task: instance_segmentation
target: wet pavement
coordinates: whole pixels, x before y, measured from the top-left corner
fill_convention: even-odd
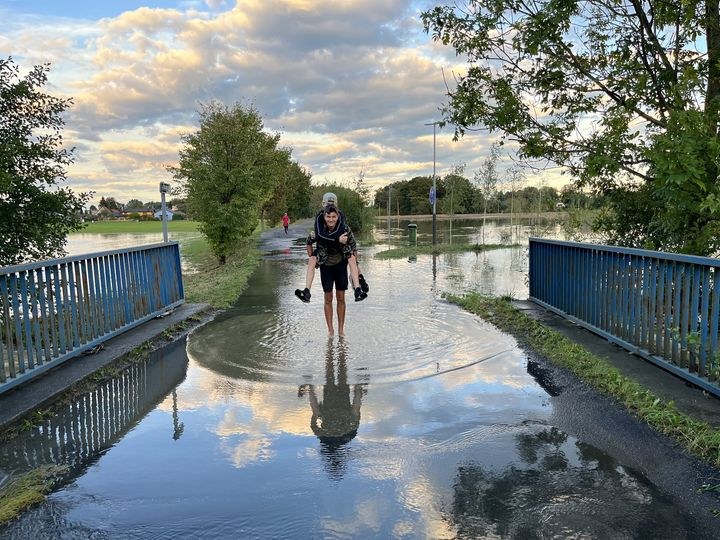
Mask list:
[[[286,239],[281,229],[269,232],[268,253],[236,305],[183,340],[153,354],[149,361],[69,405],[65,411],[0,449],[0,468],[11,476],[42,463],[65,463],[72,468],[62,484],[43,502],[0,531],[4,538],[574,538],[718,538],[714,509],[720,508],[717,492],[700,488],[719,484],[718,472],[698,462],[568,374],[521,350],[512,337],[442,299],[442,292],[480,288],[486,292],[522,294],[523,248],[398,260],[376,260],[371,255],[387,246],[377,245],[362,252],[361,265],[370,285],[369,299],[348,303],[346,338],[327,339],[318,276],[310,305],[299,302],[292,292],[303,283],[306,259],[302,243],[293,244],[307,224],[299,223]]]

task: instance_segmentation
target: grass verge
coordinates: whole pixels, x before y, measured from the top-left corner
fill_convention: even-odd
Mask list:
[[[186,242],[183,246],[183,252],[190,264],[196,271],[183,276],[185,295],[185,300],[190,303],[206,303],[218,309],[224,309],[230,307],[238,298],[246,286],[250,276],[257,266],[260,256],[257,246],[257,235],[242,240],[233,254],[227,257],[225,265],[218,265],[217,259],[211,254],[204,236]]]
[[[7,522],[29,507],[42,501],[62,475],[67,471],[67,467],[54,465],[50,465],[37,468],[10,481],[0,489],[0,524]]]
[[[695,455],[720,468],[720,431],[706,423],[695,420],[677,410],[673,402],[664,402],[635,381],[625,376],[611,364],[513,307],[507,298],[498,298],[472,293],[463,296],[445,295],[448,300],[481,317],[517,339],[521,343],[550,361],[568,369],[601,392],[611,396],[620,402],[633,414],[660,432],[672,438]]]
[[[390,249],[376,253],[374,256],[380,259],[397,259],[422,254],[434,254],[436,255],[448,253],[455,253],[472,251],[478,253],[484,251],[513,247],[517,247],[521,244],[472,244],[465,243],[461,244],[448,244],[409,246]]]

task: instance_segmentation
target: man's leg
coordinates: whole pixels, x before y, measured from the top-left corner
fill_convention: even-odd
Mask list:
[[[369,292],[369,286],[363,275],[360,270],[359,266],[359,262],[357,259],[357,252],[353,252],[352,257],[358,274],[359,280],[357,284],[365,294]],[[350,265],[350,259],[349,262]]]
[[[346,310],[345,294],[345,290],[336,290],[337,309],[338,325],[338,335],[344,338],[344,326]]]
[[[306,303],[310,301],[311,295],[310,290],[314,278],[315,270],[317,262],[317,258],[315,255],[311,255],[308,260],[308,263],[306,271],[306,287],[304,290],[296,289],[295,294],[300,300]]]
[[[306,273],[306,289],[310,289],[312,285],[314,279],[315,269],[317,265],[317,256],[313,255],[309,257]]]
[[[355,301],[361,301],[367,297],[367,293],[362,290],[360,286],[360,282],[359,273],[356,256],[352,253],[348,259],[348,266],[349,266],[352,283],[352,286],[354,291]]]
[[[331,338],[334,334],[333,323],[333,295],[332,291],[328,292],[324,292],[324,312],[327,326],[328,330],[328,334]]]
[[[359,286],[359,273],[356,256],[352,253],[348,259],[348,265],[350,269],[351,280],[352,282],[352,287],[355,288]]]

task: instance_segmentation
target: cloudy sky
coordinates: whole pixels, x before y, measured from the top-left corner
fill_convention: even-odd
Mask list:
[[[464,69],[464,62],[452,50],[433,43],[423,30],[418,14],[441,0],[0,0],[0,56],[11,56],[25,71],[35,64],[51,62],[48,92],[73,98],[74,103],[66,119],[65,138],[76,150],[68,184],[77,191],[95,190],[95,203],[102,196],[111,196],[125,203],[128,199],[159,200],[158,182],[171,180],[164,167],[176,163],[182,135],[196,130],[198,105],[213,100],[257,106],[268,130],[281,133],[281,144],[293,148],[293,158],[312,173],[314,182],[350,183],[362,169],[371,188],[433,172],[433,128],[424,124],[439,119],[438,109],[445,99],[445,82]],[[450,127],[437,131],[436,168],[440,176],[456,164],[467,164],[466,176],[472,177],[492,142],[485,133],[475,133],[453,143]],[[562,184],[551,174],[549,185]]]

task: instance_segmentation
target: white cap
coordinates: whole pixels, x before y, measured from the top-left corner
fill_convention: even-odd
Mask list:
[[[334,193],[330,192],[328,192],[323,195],[322,204],[324,206],[329,205],[327,204],[337,205],[337,197]]]

